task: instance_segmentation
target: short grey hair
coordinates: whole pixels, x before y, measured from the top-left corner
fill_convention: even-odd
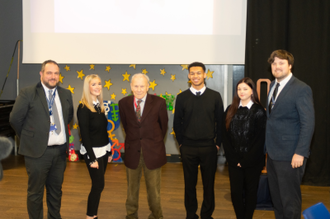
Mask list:
[[[150,81],[149,77],[145,74],[141,73],[137,73],[133,75],[131,79],[131,84],[132,82],[136,76],[144,76],[145,80],[146,78],[148,85]]]

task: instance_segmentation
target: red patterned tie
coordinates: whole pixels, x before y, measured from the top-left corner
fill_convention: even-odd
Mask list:
[[[136,111],[136,116],[139,123],[141,120],[141,109],[140,104],[142,101],[140,98],[137,102]]]

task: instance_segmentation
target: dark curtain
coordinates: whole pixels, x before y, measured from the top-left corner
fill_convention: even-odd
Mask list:
[[[252,78],[255,81],[261,78],[265,78],[274,79],[271,73],[270,65],[266,62],[272,51],[279,49],[284,49],[292,53],[295,57],[295,61],[292,72],[296,77],[308,84],[312,88],[313,92],[316,121],[314,135],[311,146],[311,154],[308,160],[305,175],[302,182],[309,185],[330,186],[330,125],[329,121],[330,115],[330,0],[249,0],[247,12],[246,50],[245,67],[245,75]],[[261,99],[265,107],[266,99],[264,94]],[[262,92],[266,92],[264,87],[262,87]]]

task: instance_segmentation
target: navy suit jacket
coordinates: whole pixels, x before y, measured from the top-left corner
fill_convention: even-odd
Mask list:
[[[10,122],[20,140],[19,154],[35,158],[41,157],[46,150],[48,143],[50,128],[50,116],[45,93],[41,81],[37,85],[25,88],[21,90],[16,100],[10,116]],[[69,144],[69,138],[68,125],[71,121],[73,117],[73,105],[71,93],[69,90],[57,86],[57,90],[60,98],[66,135],[66,143]]]
[[[265,144],[268,155],[271,159],[281,161],[291,161],[294,154],[297,154],[308,158],[310,153],[310,145],[314,130],[315,119],[312,90],[308,85],[293,76],[292,77],[281,91],[277,98],[270,115],[268,107],[267,108],[266,140]],[[274,87],[274,80],[270,87]],[[273,95],[270,92],[269,95]]]
[[[168,124],[168,118],[166,104],[164,99],[154,95],[147,94],[147,96],[140,123],[137,119],[134,108],[134,95],[122,98],[119,102],[119,108],[120,118],[126,134],[125,141],[125,164],[128,168],[135,169],[138,167],[141,149],[146,167],[149,169],[155,169],[160,167],[167,162],[164,138],[167,132]]]

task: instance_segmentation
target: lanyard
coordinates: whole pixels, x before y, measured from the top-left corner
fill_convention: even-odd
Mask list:
[[[48,98],[46,98],[50,114],[51,117],[52,114],[52,107],[54,103],[55,99],[56,92],[56,88],[55,88],[52,96]]]

